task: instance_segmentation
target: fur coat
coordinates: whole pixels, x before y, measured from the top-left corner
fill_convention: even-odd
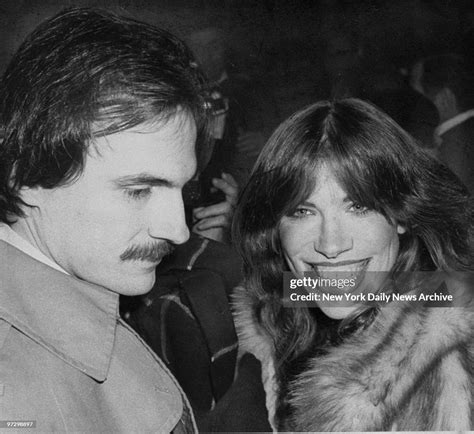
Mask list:
[[[267,396],[267,407],[273,431],[334,431],[473,430],[474,424],[474,308],[470,307],[426,307],[409,303],[399,303],[383,307],[369,327],[346,338],[339,346],[330,348],[326,355],[307,358],[305,370],[285,387],[280,387],[276,373],[272,338],[257,322],[254,314],[257,301],[251,291],[238,287],[234,300],[234,311],[241,350],[253,353],[262,363],[262,377]],[[280,398],[278,389],[288,390],[292,414],[276,420],[275,409]]]

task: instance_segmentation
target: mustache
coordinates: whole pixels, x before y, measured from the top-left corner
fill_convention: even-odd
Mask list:
[[[167,242],[162,242],[158,243],[145,245],[140,246],[140,245],[131,246],[124,252],[120,256],[121,261],[130,261],[137,260],[153,262],[159,262],[164,257],[172,253],[175,249],[173,245]]]

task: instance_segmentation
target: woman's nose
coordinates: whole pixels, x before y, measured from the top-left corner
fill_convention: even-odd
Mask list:
[[[341,254],[352,249],[353,245],[353,239],[352,235],[344,226],[343,222],[339,218],[335,217],[323,218],[319,231],[314,242],[314,249],[328,259],[332,259],[336,258]]]

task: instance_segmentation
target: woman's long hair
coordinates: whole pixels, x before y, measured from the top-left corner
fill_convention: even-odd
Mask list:
[[[277,358],[281,363],[295,361],[321,339],[311,310],[306,308],[282,308],[282,273],[288,269],[282,255],[278,232],[281,219],[290,214],[310,196],[315,186],[317,170],[323,163],[330,167],[349,199],[384,215],[390,223],[400,225],[407,230],[400,238],[400,250],[393,271],[435,270],[469,270],[473,263],[472,238],[473,211],[467,190],[450,170],[419,148],[411,137],[389,117],[372,105],[357,99],[348,99],[334,102],[319,102],[296,113],[278,127],[262,151],[236,209],[234,228],[234,238],[243,258],[245,282],[256,302],[256,317],[274,339]]]

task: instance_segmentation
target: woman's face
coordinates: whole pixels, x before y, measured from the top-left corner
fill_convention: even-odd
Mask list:
[[[406,231],[400,226],[389,223],[383,215],[352,202],[333,176],[330,167],[322,166],[318,172],[315,189],[307,200],[299,206],[293,214],[282,219],[280,224],[279,233],[284,257],[291,271],[298,274],[305,272],[314,272],[320,278],[336,279],[343,278],[354,279],[355,286],[348,285],[339,290],[341,294],[352,294],[378,291],[386,273],[371,273],[390,271],[395,263],[399,249],[399,235]],[[325,314],[334,319],[343,319],[362,305],[362,301],[348,303],[343,295],[344,302],[315,301]]]

